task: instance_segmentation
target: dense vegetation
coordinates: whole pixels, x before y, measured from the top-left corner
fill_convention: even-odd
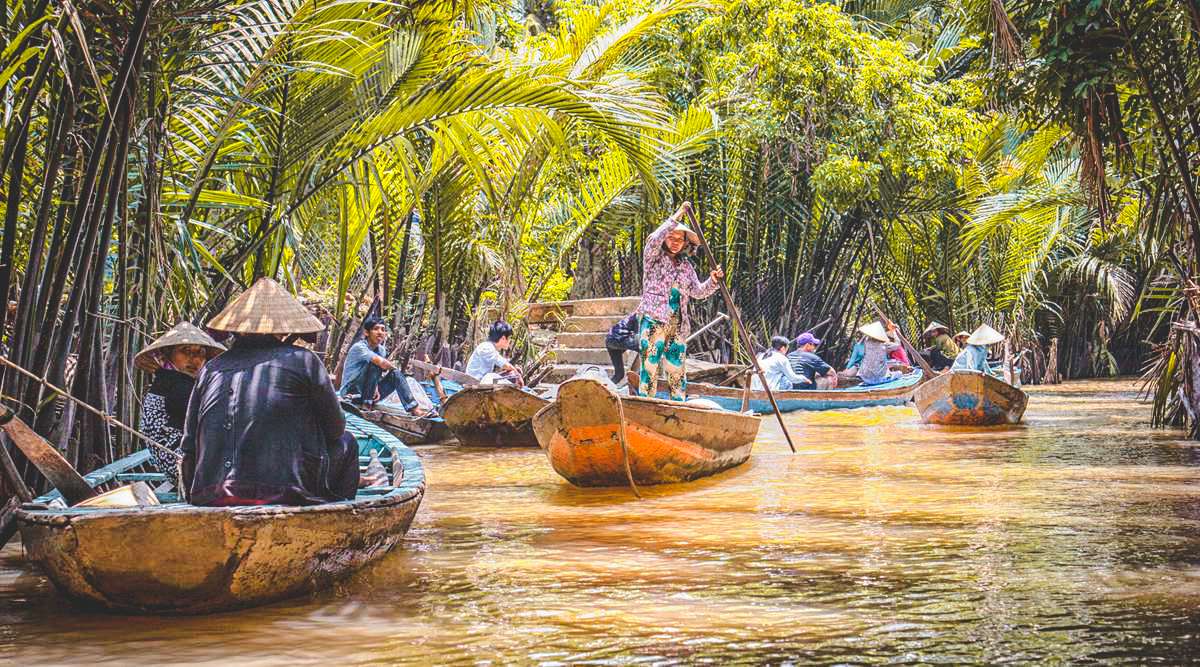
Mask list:
[[[528,301],[639,292],[641,239],[679,200],[692,199],[756,337],[822,326],[834,357],[845,351],[852,328],[879,304],[913,332],[931,317],[963,329],[987,320],[1010,335],[1035,380],[1049,370],[1073,377],[1149,372],[1163,422],[1195,424],[1200,401],[1197,175],[1200,12],[1192,2],[848,0],[827,5],[796,0],[551,2],[326,0],[139,0],[93,3],[6,0],[3,19],[0,289],[11,305],[0,313],[5,348],[11,359],[125,421],[134,422],[140,382],[129,359],[152,335],[182,317],[201,321],[257,276],[272,275],[330,310],[335,343],[372,302],[401,327],[403,344],[454,356],[477,318],[499,311],[516,320]],[[133,447],[100,419],[59,403],[40,385],[7,371],[1,375],[4,397],[86,469]],[[741,356],[719,333],[705,344]]]

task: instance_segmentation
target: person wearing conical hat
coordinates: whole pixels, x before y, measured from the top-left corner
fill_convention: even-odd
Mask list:
[[[950,367],[960,351],[959,347],[950,337],[948,327],[936,321],[932,321],[923,331],[922,336],[930,338],[931,345],[922,351],[922,356],[926,358],[931,368],[936,371],[940,371]]]
[[[890,369],[891,355],[902,348],[895,340],[896,325],[890,321],[886,328],[882,322],[876,321],[858,328],[863,337],[855,347],[848,365],[848,370],[854,370],[863,385],[874,385],[888,382],[899,377],[901,373]]]
[[[637,390],[640,396],[655,396],[659,367],[664,368],[671,400],[684,401],[686,391],[686,340],[690,331],[688,304],[690,299],[704,299],[715,293],[724,274],[720,267],[712,269],[707,280],[700,282],[694,267],[687,258],[690,247],[699,245],[699,236],[680,222],[691,206],[689,202],[684,202],[679,209],[647,237],[644,248],[643,265],[643,294],[635,312],[640,318],[638,341],[641,365]]]
[[[357,440],[345,430],[345,418],[325,367],[314,353],[284,340],[289,337],[320,332],[324,327],[298,300],[270,278],[261,278],[208,323],[209,329],[235,334],[228,351],[204,366],[191,397],[184,428],[182,469],[187,498],[195,505],[217,506],[274,504],[305,505],[354,498],[359,483]]]
[[[970,332],[964,331],[959,331],[953,335],[953,340],[960,351],[966,346],[966,342],[970,335]]]
[[[988,346],[1004,341],[1004,336],[990,326],[983,324],[970,334],[966,341],[967,345],[957,357],[952,367],[951,371],[976,371],[987,374],[991,372],[990,366],[988,362]]]
[[[199,328],[187,321],[182,321],[141,350],[134,358],[135,367],[152,374],[153,379],[143,399],[139,415],[139,430],[167,449],[150,447],[152,463],[161,472],[166,473],[173,478],[182,454],[180,447],[188,401],[200,369],[207,361],[224,351],[224,347]]]

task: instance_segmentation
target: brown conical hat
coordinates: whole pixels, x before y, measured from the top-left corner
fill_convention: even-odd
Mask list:
[[[286,291],[274,280],[265,277],[261,279],[231,302],[206,325],[209,329],[239,334],[297,334],[314,333],[324,330],[325,326],[304,307],[298,299]]]
[[[152,372],[159,368],[159,363],[153,353],[173,347],[183,345],[195,345],[207,348],[209,360],[227,349],[217,342],[206,333],[198,327],[187,321],[182,321],[139,352],[134,358],[134,365],[141,370]]]
[[[998,343],[1004,340],[1004,336],[988,325],[983,324],[974,331],[967,340],[967,344],[978,345],[989,345]]]

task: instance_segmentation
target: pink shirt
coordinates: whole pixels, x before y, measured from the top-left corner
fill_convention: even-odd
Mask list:
[[[687,308],[690,298],[706,298],[718,290],[718,284],[710,278],[701,283],[692,264],[685,258],[673,259],[665,249],[664,242],[668,234],[680,225],[676,220],[668,219],[649,235],[645,242],[644,259],[643,294],[636,312],[660,322],[668,321],[673,312],[670,301],[672,287],[680,291],[680,336],[685,337],[691,332]]]

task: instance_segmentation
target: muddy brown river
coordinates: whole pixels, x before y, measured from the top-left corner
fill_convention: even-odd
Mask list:
[[[714,478],[684,485],[643,488],[643,501],[626,490],[575,489],[555,475],[539,450],[468,450],[451,447],[420,448],[430,487],[404,547],[331,591],[265,607],[202,618],[119,617],[80,609],[63,599],[12,543],[0,553],[0,661],[15,664],[448,664],[804,663],[1189,662],[1200,657],[1200,444],[1149,427],[1149,410],[1128,380],[1033,388],[1025,425],[989,431],[922,426],[913,407],[787,415],[799,452],[791,455],[775,421],[766,419],[750,463]]]

